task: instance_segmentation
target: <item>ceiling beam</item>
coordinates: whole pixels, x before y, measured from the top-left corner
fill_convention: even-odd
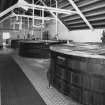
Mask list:
[[[54,18],[57,18],[58,22],[63,25],[64,25],[67,30],[69,31],[67,27],[66,28],[65,24],[63,24],[61,20],[51,11],[49,12],[53,15],[51,16],[54,16]],[[38,1],[42,2],[43,5],[46,6],[47,6],[44,2],[45,1],[40,0]]]
[[[68,31],[70,30],[65,26],[65,24],[63,24],[61,20],[51,11],[49,11],[52,15],[53,16],[55,17],[53,18],[57,18],[58,22],[64,25]],[[19,1],[18,5],[23,4],[29,4],[27,2],[23,0],[19,0]],[[39,0],[43,5],[47,7],[47,5],[43,2],[45,1]]]
[[[83,14],[74,2],[73,0],[68,0],[69,2],[74,8],[78,13],[80,16],[88,26],[91,30],[95,30],[94,29],[92,26]]]
[[[40,2],[40,1],[39,0],[34,3],[36,4]]]
[[[49,7],[44,5],[44,6],[34,4],[34,9],[40,10],[44,9],[46,11],[50,11],[59,13],[70,14],[78,14],[76,13],[78,12],[69,10],[56,8],[52,7]],[[30,3],[25,4],[27,3],[23,4],[25,3],[21,3],[20,2],[19,7],[26,6],[27,8],[27,6],[32,9],[33,8],[33,4],[28,4]]]
[[[0,23],[1,23],[7,19],[10,18],[11,14],[8,16],[7,16],[1,20],[0,19]]]
[[[28,3],[23,0],[18,0],[18,2],[12,6],[0,13],[0,17],[1,17],[12,11],[16,8],[19,7],[19,4],[23,4],[21,3],[26,4]]]
[[[14,5],[0,13],[0,17],[1,17],[12,11],[13,9],[17,8],[17,4]]]

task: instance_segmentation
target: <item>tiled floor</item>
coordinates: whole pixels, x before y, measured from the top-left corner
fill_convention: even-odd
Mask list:
[[[1,80],[0,82],[0,105],[1,105]]]
[[[27,76],[35,88],[46,103],[48,105],[80,105],[76,103],[76,102],[69,98],[65,96],[60,93],[54,88],[53,87],[49,89],[48,86],[48,82],[47,78],[46,73],[49,67],[50,59],[45,59],[47,60],[41,59],[36,59],[24,58],[19,56],[15,53],[12,53],[11,55],[19,65]],[[6,51],[10,52],[12,51],[8,50]]]

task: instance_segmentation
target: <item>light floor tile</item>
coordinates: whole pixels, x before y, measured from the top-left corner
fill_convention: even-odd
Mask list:
[[[53,87],[49,89],[48,87],[48,83],[47,76],[46,76],[48,68],[49,68],[50,60],[51,59],[36,59],[24,58],[19,56],[15,54],[12,54],[12,56],[22,69],[23,71],[29,79],[35,88],[46,103],[48,105],[81,105],[79,104],[78,104],[70,98],[65,96],[59,92]]]

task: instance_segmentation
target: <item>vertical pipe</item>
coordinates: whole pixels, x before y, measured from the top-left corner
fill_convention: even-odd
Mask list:
[[[58,41],[58,18],[57,20],[58,16],[58,13],[56,11],[56,36]],[[58,6],[58,4],[56,0],[56,9]]]
[[[19,30],[21,30],[21,17],[20,15],[19,22]]]
[[[20,25],[19,29],[22,30],[22,16],[20,16],[20,22],[19,27]]]
[[[18,20],[18,16],[16,16],[16,23]]]
[[[28,33],[30,33],[30,31],[29,27],[30,29],[29,24],[29,17],[27,17],[28,21],[27,19],[28,23]]]
[[[27,16],[28,22],[28,30],[29,28],[29,18]]]
[[[34,28],[34,0],[33,1],[33,22],[32,20],[33,24],[32,24]]]
[[[43,38],[43,34],[44,22],[44,9],[42,9],[42,18],[41,31],[41,41]]]
[[[51,6],[52,1],[50,0],[50,8]]]
[[[13,23],[13,30],[15,30],[15,23]]]
[[[41,41],[43,38],[42,39],[43,34],[43,27],[41,25]]]
[[[34,11],[34,0],[33,1],[33,21],[32,19],[33,24],[32,35],[34,35],[34,14],[35,16]]]
[[[23,18],[21,16],[21,28],[24,28],[22,27],[23,25]]]
[[[15,28],[16,20],[17,19],[15,19],[13,23],[13,28],[15,31],[16,26]],[[16,16],[14,17],[16,18]]]
[[[42,26],[44,26],[44,9],[42,9]]]
[[[13,27],[13,21],[11,16],[10,20],[11,30]]]

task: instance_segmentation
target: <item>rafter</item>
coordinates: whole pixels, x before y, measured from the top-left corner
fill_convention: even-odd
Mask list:
[[[34,3],[36,4],[40,2],[40,1],[39,0]]]
[[[53,16],[55,17],[53,18],[57,18],[58,22],[64,25],[66,28],[68,31],[68,29],[65,25],[66,24],[63,24],[61,20],[51,11],[50,12],[52,15]],[[41,0],[38,1],[43,2],[41,3],[45,6],[48,6]]]
[[[1,20],[0,19],[0,23],[1,23],[7,19],[10,18],[11,14],[8,16],[7,16]]]
[[[1,17],[12,11],[13,9],[17,8],[17,4],[14,5],[0,13],[0,17]]]
[[[78,12],[69,10],[56,8],[52,7],[49,7],[44,5],[44,6],[34,4],[34,7],[35,9],[40,10],[44,9],[46,11],[50,11],[59,13],[70,14],[78,14],[76,13]],[[21,2],[17,5],[20,7],[24,6],[28,7],[27,6],[32,9],[33,5],[33,4],[30,4],[26,2],[22,3]]]
[[[68,0],[69,2],[74,8],[78,13],[80,16],[88,26],[91,30],[94,30],[92,26],[83,14],[74,2],[73,0]]]

